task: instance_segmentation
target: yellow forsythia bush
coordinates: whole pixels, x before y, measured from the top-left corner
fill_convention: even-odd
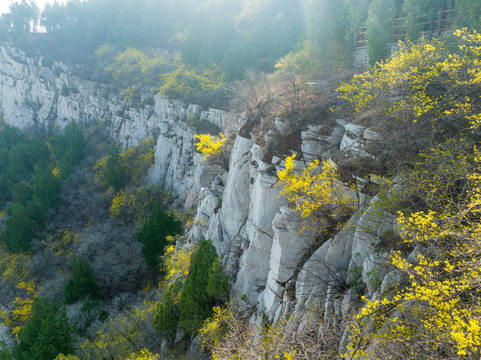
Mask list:
[[[305,218],[314,215],[314,219],[321,219],[326,220],[328,224],[337,227],[342,219],[346,219],[351,214],[355,208],[355,203],[340,181],[337,169],[332,163],[325,161],[321,166],[318,160],[313,161],[300,173],[294,170],[295,166],[294,161],[296,155],[285,158],[285,169],[276,172],[279,179],[278,184],[283,187],[280,193],[281,196],[285,196],[300,214]]]
[[[413,132],[422,120],[432,128],[428,146],[424,146],[422,154],[417,153],[401,181],[406,195],[404,211],[398,213],[397,221],[403,240],[420,251],[419,255],[406,258],[406,254],[394,251],[391,255],[391,265],[404,276],[405,285],[393,284],[391,290],[371,300],[364,298],[364,306],[356,316],[350,329],[351,339],[343,358],[410,359],[481,359],[481,214],[481,154],[476,147],[479,141],[478,133],[481,121],[479,89],[481,84],[481,34],[458,29],[453,36],[402,48],[394,58],[359,76],[339,89],[342,98],[350,101],[357,112],[369,111],[384,104],[385,117],[402,121]],[[449,131],[451,126],[460,131]]]
[[[150,351],[146,349],[142,349],[140,352],[140,353],[135,354],[137,353],[132,354],[128,359],[125,360],[159,360],[160,358],[160,356],[158,354],[154,354],[150,352]]]
[[[193,255],[196,249],[195,247],[190,248],[182,248],[176,251],[174,245],[170,245],[165,248],[164,256],[163,254],[162,259],[162,266],[165,273],[164,278],[164,282],[166,286],[170,283],[174,283],[180,279],[186,277],[189,273],[191,268]],[[166,240],[172,243],[174,242],[174,238],[171,236],[167,236]]]
[[[220,133],[218,137],[208,134],[194,135],[194,137],[200,141],[196,145],[197,151],[204,155],[204,159],[206,159],[210,156],[222,152],[224,148],[227,138],[224,134]]]
[[[13,303],[15,307],[7,314],[6,312],[0,311],[0,317],[4,325],[12,327],[12,333],[16,338],[20,331],[26,324],[32,315],[32,306],[33,302],[37,297],[37,290],[34,281],[30,281],[28,282],[21,282],[15,286],[19,289],[23,289],[27,293],[27,297],[16,297]]]

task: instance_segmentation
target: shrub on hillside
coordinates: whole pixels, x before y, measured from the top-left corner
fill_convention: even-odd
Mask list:
[[[71,304],[88,297],[95,299],[100,299],[102,296],[99,288],[94,278],[92,270],[90,266],[85,259],[78,257],[73,260],[71,265],[72,267],[72,276],[65,287],[65,304]]]
[[[223,273],[223,269],[216,263],[217,255],[215,248],[210,241],[205,240],[200,243],[199,248],[194,256],[190,275],[186,282],[180,297],[179,307],[180,311],[179,326],[186,330],[189,335],[194,335],[203,323],[203,321],[212,315],[212,309],[216,304],[216,299],[226,299],[229,288],[229,282],[227,277]]]
[[[182,286],[182,282],[178,282],[173,284],[166,289],[163,295],[162,301],[158,303],[156,314],[153,321],[153,325],[157,332],[163,337],[167,339],[174,339],[177,332],[177,328],[180,315],[179,303]]]
[[[465,30],[457,30],[453,36],[411,44],[405,44],[389,59],[363,74],[355,75],[353,79],[338,88],[339,97],[348,101],[362,124],[373,128],[383,135],[383,139],[374,143],[370,151],[393,171],[399,166],[410,166],[419,152],[447,138],[473,137],[474,134],[468,131],[470,127],[478,127],[481,121],[479,90],[481,65],[478,59],[481,52],[481,33],[470,33]]]
[[[37,299],[33,301],[32,310],[32,316],[24,328],[19,331],[17,344],[14,349],[14,355],[17,360],[53,360],[59,353],[70,354],[74,351],[72,329],[67,319],[65,311],[61,309],[58,303],[44,299]]]
[[[181,224],[176,220],[174,215],[170,213],[166,213],[162,208],[161,203],[156,203],[153,208],[148,220],[144,224],[140,232],[137,233],[137,240],[143,244],[142,251],[148,265],[158,270],[160,262],[160,256],[164,253],[164,249],[167,244],[166,236],[171,236],[180,233],[181,229]]]
[[[109,155],[106,162],[105,172],[104,175],[107,182],[114,190],[116,192],[120,191],[125,185],[127,181],[127,170],[125,166],[120,162],[120,148],[118,144],[113,144],[109,150]]]

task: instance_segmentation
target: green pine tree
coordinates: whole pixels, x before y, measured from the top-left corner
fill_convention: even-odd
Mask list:
[[[178,234],[181,230],[181,226],[180,222],[176,220],[174,215],[170,213],[166,213],[162,208],[161,204],[155,203],[148,220],[144,224],[141,230],[137,235],[137,240],[143,244],[142,251],[148,265],[158,270],[160,261],[159,257],[164,253],[164,249],[167,243],[166,237]]]
[[[18,340],[14,349],[14,357],[18,360],[53,360],[59,353],[70,354],[74,352],[73,341],[74,340],[71,326],[68,322],[65,311],[61,309],[58,303],[54,301],[50,301],[43,298],[34,300],[32,307],[32,315],[25,327],[21,329],[18,335]]]
[[[164,337],[172,340],[176,336],[178,322],[180,317],[179,301],[182,288],[182,282],[178,282],[173,284],[164,292],[162,301],[157,306],[157,311],[153,321],[154,328]]]
[[[109,150],[109,156],[107,160],[105,172],[105,177],[109,185],[117,192],[121,190],[125,186],[127,179],[127,172],[125,167],[121,164],[120,159],[120,149],[119,145],[114,143]]]
[[[65,304],[72,304],[89,296],[94,300],[103,298],[102,297],[99,287],[95,281],[92,269],[85,259],[78,257],[73,260],[71,265],[72,267],[72,276],[65,287]]]
[[[209,240],[205,240],[200,243],[199,248],[195,255],[193,260],[191,272],[186,282],[180,298],[180,309],[181,315],[179,321],[179,326],[186,330],[189,335],[194,335],[203,323],[203,321],[212,315],[212,309],[214,302],[208,291],[209,277],[210,270],[217,257],[216,250]]]

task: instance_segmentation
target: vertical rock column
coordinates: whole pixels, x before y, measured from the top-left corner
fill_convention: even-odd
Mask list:
[[[231,155],[229,167],[229,174],[223,195],[222,205],[218,212],[214,217],[208,233],[212,235],[211,239],[217,251],[223,258],[227,266],[227,271],[233,275],[237,272],[239,257],[242,251],[242,244],[246,243],[245,225],[248,217],[250,200],[249,191],[249,163],[251,158],[251,154],[250,150],[254,143],[253,140],[237,136]]]
[[[246,229],[248,241],[248,246],[241,258],[240,267],[236,282],[234,288],[240,293],[247,295],[250,303],[257,305],[259,300],[259,294],[265,289],[270,269],[270,262],[271,252],[274,233],[272,226],[272,222],[279,208],[286,203],[286,200],[278,197],[280,189],[276,186],[277,178],[275,174],[273,165],[264,163],[262,159],[263,152],[257,144],[252,148],[251,177],[251,199],[249,209],[249,213],[246,225]]]

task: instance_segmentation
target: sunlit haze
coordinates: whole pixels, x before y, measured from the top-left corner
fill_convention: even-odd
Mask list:
[[[9,7],[12,3],[17,2],[21,2],[21,0],[0,0],[0,14],[6,13],[9,12]],[[45,4],[49,4],[48,3],[52,4],[56,1],[54,0],[36,0],[35,2],[38,6],[41,11],[44,8]],[[62,3],[66,3],[68,1],[66,0],[56,0],[58,4]]]

